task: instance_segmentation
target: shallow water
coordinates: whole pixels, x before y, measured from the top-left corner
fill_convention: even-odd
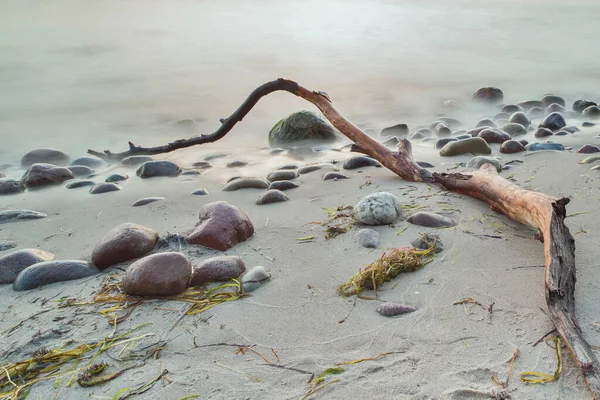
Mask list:
[[[593,1],[402,1],[309,0],[305,1],[257,0],[233,1],[93,0],[3,0],[0,4],[0,162],[16,162],[24,152],[41,145],[61,148],[75,156],[84,153],[87,148],[124,150],[127,139],[143,145],[155,145],[181,137],[210,132],[219,126],[218,119],[229,115],[256,86],[280,76],[296,80],[308,88],[328,91],[340,112],[353,121],[378,129],[397,122],[429,123],[441,101],[450,98],[466,101],[477,87],[492,85],[503,88],[507,102],[539,97],[543,92],[554,92],[572,99],[580,95],[597,100],[600,59],[593,54],[599,33],[600,2]],[[224,141],[201,148],[204,153],[227,148],[252,152],[267,145],[267,132],[275,121],[295,110],[312,106],[287,94],[274,94],[263,100]]]

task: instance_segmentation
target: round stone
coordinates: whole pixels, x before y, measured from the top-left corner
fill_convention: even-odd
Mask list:
[[[519,111],[512,114],[509,119],[509,122],[519,124],[525,127],[526,128],[531,124],[531,120],[524,112],[520,111]]]
[[[274,189],[278,190],[283,191],[299,187],[299,185],[294,182],[290,181],[282,180],[284,181],[276,181],[271,183],[268,188],[270,190]]]
[[[543,137],[552,136],[553,134],[551,130],[549,129],[540,127],[540,128],[537,129],[534,135],[536,137]]]
[[[269,133],[269,145],[272,147],[283,147],[300,144],[304,142],[320,141],[325,142],[331,142],[337,140],[338,136],[335,130],[329,123],[313,112],[303,110],[294,113],[276,123]]]
[[[511,139],[511,136],[507,133],[495,128],[486,129],[479,133],[478,137],[482,138],[488,143],[503,143],[503,142]]]
[[[153,161],[153,159],[151,156],[143,155],[140,155],[136,156],[130,156],[125,158],[121,160],[121,164],[126,167],[136,167],[146,162]]]
[[[73,173],[68,169],[64,167],[60,167],[50,164],[37,163],[30,166],[21,179],[21,182],[28,188],[36,188],[49,185],[55,185],[60,184],[69,179],[74,179]]]
[[[221,282],[228,281],[232,278],[237,278],[246,271],[245,264],[241,258],[237,256],[218,256],[202,260],[198,265],[193,267],[191,280],[190,281],[189,286],[201,286],[211,282]]]
[[[90,168],[97,168],[102,167],[106,165],[105,161],[97,157],[93,156],[82,156],[84,157],[79,157],[75,159],[71,162],[71,166],[75,166],[79,165],[82,166],[86,166]]]
[[[345,161],[343,165],[343,169],[349,170],[367,167],[381,167],[381,164],[376,160],[370,157],[364,156],[354,156],[349,158]]]
[[[164,252],[151,255],[143,258],[135,262],[128,267],[123,278],[123,288],[124,292],[130,295],[145,296],[168,296],[178,294],[184,291],[188,285],[192,275],[192,267],[190,262],[186,256],[182,253],[176,252]]]
[[[349,179],[347,176],[340,173],[334,172],[328,172],[323,176],[323,180],[325,181],[332,180],[336,180]]]
[[[545,117],[541,123],[540,123],[539,127],[550,129],[552,131],[557,131],[566,126],[566,122],[564,118],[561,113],[554,112]]]
[[[476,128],[483,127],[488,127],[495,128],[496,126],[494,122],[492,120],[488,119],[482,119],[476,124]]]
[[[209,193],[209,191],[203,188],[199,188],[201,189],[197,189],[190,193],[193,195],[208,195]]]
[[[540,100],[545,106],[548,106],[552,104],[557,104],[563,107],[563,109],[566,105],[565,101],[562,97],[554,95],[545,95],[547,96],[543,96]]]
[[[101,269],[126,261],[141,257],[153,250],[155,244],[159,236],[155,230],[139,225],[131,223],[124,223],[114,228],[105,235],[96,245],[93,250],[91,262]]]
[[[81,165],[72,165],[67,167],[73,174],[73,175],[77,177],[84,176],[89,176],[93,174],[94,170],[91,168],[87,166]]]
[[[594,102],[586,100],[578,100],[573,103],[573,110],[577,113],[581,114],[583,110],[591,106],[596,106],[598,105]]]
[[[37,249],[21,249],[0,257],[0,284],[6,284],[13,283],[21,271],[30,266],[42,262],[54,260],[54,255],[51,253]]]
[[[429,212],[417,212],[408,218],[407,221],[413,224],[428,227],[436,228],[447,227],[451,227],[457,225],[454,221],[449,218],[435,213]]]
[[[483,138],[479,137],[474,137],[472,138],[464,139],[447,143],[440,151],[440,156],[452,156],[469,153],[480,154],[491,154],[491,149],[487,142]]]
[[[501,130],[507,133],[512,136],[523,135],[527,133],[527,129],[522,125],[517,123],[509,123],[502,125]]]
[[[13,290],[18,291],[30,290],[42,286],[54,283],[79,279],[94,275],[100,272],[94,265],[88,262],[79,260],[57,260],[53,261],[47,261],[34,264],[21,271],[13,283]]]
[[[382,136],[405,136],[409,133],[409,129],[407,125],[405,124],[398,124],[393,126],[387,127],[382,130],[380,134]]]
[[[271,278],[271,274],[262,266],[255,266],[245,273],[242,277],[242,285],[245,292],[250,292],[254,291],[260,287]]]
[[[398,220],[402,214],[402,210],[400,202],[398,198],[392,194],[387,192],[378,192],[366,196],[355,205],[352,212],[353,219],[358,223],[368,225],[384,225],[391,224]]]
[[[525,151],[525,147],[519,142],[514,140],[508,140],[503,143],[500,148],[500,152],[504,154],[511,154],[519,152]]]
[[[289,197],[283,192],[279,190],[275,189],[268,190],[256,200],[256,204],[259,205],[271,204],[272,203],[288,201]]]
[[[38,148],[27,153],[22,157],[21,161],[21,165],[23,168],[27,168],[37,163],[52,164],[58,166],[63,166],[68,164],[70,157],[65,153],[59,150],[50,148]]]
[[[600,107],[593,105],[586,108],[582,111],[582,117],[589,119],[595,120],[599,118],[600,118]]]
[[[136,172],[136,175],[142,178],[146,178],[163,176],[168,177],[178,176],[181,172],[180,167],[176,164],[170,161],[162,160],[164,161],[150,161],[146,162],[140,166]]]
[[[248,240],[254,234],[254,227],[248,216],[240,209],[223,201],[219,201],[204,205],[200,210],[199,221],[196,226],[193,233],[188,238],[190,244],[196,244],[223,251],[228,249],[241,242]]]
[[[127,180],[130,177],[126,174],[122,174],[116,173],[117,174],[112,174],[106,178],[105,182],[111,183],[112,182],[118,182]]]
[[[378,248],[380,240],[380,236],[378,232],[372,229],[365,228],[358,231],[355,235],[359,245],[365,248]]]
[[[66,188],[69,189],[74,189],[84,187],[89,187],[94,186],[97,184],[93,181],[89,180],[75,180],[77,181],[72,181],[68,183],[67,182]]]
[[[485,87],[477,90],[473,95],[473,100],[480,102],[492,104],[497,104],[502,102],[504,98],[503,93],[499,88],[491,87]]]
[[[165,198],[163,197],[147,197],[138,200],[133,203],[132,206],[135,207],[143,206],[159,201],[165,200]]]

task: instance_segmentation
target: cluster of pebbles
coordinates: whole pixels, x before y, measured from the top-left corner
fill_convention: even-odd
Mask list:
[[[117,264],[129,263],[123,278],[123,289],[127,294],[145,296],[164,296],[180,293],[188,287],[240,278],[245,291],[255,290],[271,276],[263,266],[255,266],[247,271],[243,260],[236,256],[219,256],[205,259],[195,264],[183,251],[164,251],[164,242],[173,239],[167,236],[162,239],[154,229],[126,222],[114,228],[94,248],[89,261],[79,260],[55,260],[53,254],[35,249],[20,249],[0,257],[0,283],[13,285],[14,290],[28,290],[51,283],[88,277]],[[473,95],[475,102],[484,104],[488,115],[473,126],[466,126],[453,116],[441,115],[430,124],[412,129],[402,123],[382,129],[378,140],[392,148],[402,139],[431,143],[442,157],[474,155],[465,167],[477,169],[484,164],[492,164],[499,172],[503,168],[498,159],[490,156],[495,151],[505,154],[544,150],[566,151],[570,149],[555,141],[564,136],[593,134],[596,120],[600,119],[600,109],[596,103],[585,100],[576,100],[569,111],[563,97],[548,94],[539,99],[503,105],[503,92],[496,88],[482,88]],[[0,171],[0,195],[16,194],[49,186],[64,185],[66,189],[88,188],[90,194],[103,194],[121,190],[129,175],[122,173],[107,174],[113,166],[98,157],[86,156],[73,159],[59,149],[39,148],[22,156],[20,168],[25,171],[20,179],[8,178]],[[263,191],[254,203],[259,206],[290,200],[288,191],[299,187],[297,180],[300,176],[321,171],[321,179],[334,181],[352,178],[345,171],[382,167],[377,160],[363,155],[353,155],[342,162],[324,162],[301,165],[284,165],[262,177],[237,176],[225,182],[222,190],[226,192],[257,188]],[[254,228],[248,216],[236,206],[221,201],[205,204],[200,211],[198,224],[189,236],[176,238],[188,246],[203,246],[223,252],[253,236]],[[379,192],[365,197],[355,205],[352,214],[354,221],[363,228],[356,232],[356,240],[367,249],[379,247],[379,233],[368,226],[392,224],[403,216],[399,198],[389,193]],[[135,169],[135,180],[159,177],[195,176],[212,167],[210,161],[221,155],[214,155],[183,169],[173,161],[156,160],[149,156],[132,156],[121,160],[119,167]],[[445,216],[428,212],[418,212],[406,218],[409,223],[430,228],[452,227],[457,223]],[[29,210],[1,210],[0,223],[45,218],[47,214]],[[382,315],[389,316],[415,311],[409,306],[387,304],[378,310]],[[599,153],[600,148],[592,143],[578,148],[577,153]],[[136,201],[132,206],[142,206],[165,199],[161,197],[148,197]],[[0,240],[0,251],[12,250],[17,244]],[[581,160],[585,165],[600,161],[600,155],[593,155]],[[244,168],[248,164],[242,161],[233,161],[226,165],[230,168]],[[196,189],[191,195],[209,195],[207,189]],[[4,164],[0,170],[15,172],[18,168]],[[446,102],[448,109],[462,107],[458,102]],[[418,240],[412,245],[421,248],[428,245]],[[289,150],[275,148],[271,153],[278,154]],[[442,251],[442,242],[437,240],[436,251]],[[423,167],[430,168],[431,164],[419,162]],[[600,164],[595,164],[592,169],[600,169]],[[96,178],[106,175],[99,183]]]

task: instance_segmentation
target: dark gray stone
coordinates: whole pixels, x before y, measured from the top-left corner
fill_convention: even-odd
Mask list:
[[[387,147],[396,147],[399,142],[400,142],[400,138],[395,136],[392,137],[388,139],[383,142],[383,145]]]
[[[587,121],[582,123],[582,127],[592,127],[596,125],[595,123],[589,122],[588,123]]]
[[[134,207],[145,206],[145,205],[159,201],[165,200],[165,198],[163,197],[146,197],[148,198],[143,198],[138,200],[131,205]]]
[[[559,113],[551,113],[543,119],[539,126],[540,127],[549,129],[552,131],[557,131],[566,126],[566,122],[563,116]]]
[[[452,132],[445,122],[441,122],[436,125],[434,129],[435,135],[439,138],[447,137],[451,135],[452,135]]]
[[[14,179],[6,178],[0,178],[0,195],[4,195],[22,193],[25,188],[22,182]]]
[[[94,275],[100,272],[97,267],[90,263],[85,261],[75,260],[60,260],[56,261],[48,261],[35,264],[26,268],[18,275],[13,284],[13,290],[18,291],[30,290],[42,286],[54,283],[79,279]]]
[[[190,170],[185,170],[179,175],[182,176],[195,176],[200,175],[200,172],[198,170],[192,169],[188,169]]]
[[[443,244],[441,240],[438,235],[432,234],[420,234],[419,237],[411,242],[411,246],[418,250],[426,250],[435,244],[435,248],[434,251],[436,254],[443,251]]]
[[[583,118],[594,120],[600,118],[600,107],[592,105],[584,109],[581,114]]]
[[[294,182],[290,181],[282,180],[284,181],[276,181],[271,183],[268,188],[269,190],[274,189],[278,190],[283,191],[299,187],[299,185]]]
[[[130,177],[126,174],[122,174],[116,173],[114,174],[112,174],[106,178],[105,182],[111,183],[112,182],[118,182],[127,180]]]
[[[508,104],[510,105],[504,105],[501,110],[502,110],[503,113],[510,114],[521,111],[524,111],[523,107],[516,105]],[[505,117],[508,118],[509,114]]]
[[[227,164],[226,167],[231,168],[243,167],[248,165],[248,163],[244,161],[242,161],[236,160],[238,161],[234,161]]]
[[[323,176],[323,180],[325,181],[330,180],[334,180],[349,179],[348,177],[340,173],[334,172],[328,172]]]
[[[299,168],[299,166],[295,164],[287,164],[289,165],[284,165],[277,168],[277,170],[295,170]]]
[[[598,105],[594,102],[586,100],[578,100],[573,103],[573,107],[572,107],[575,112],[581,114],[583,110],[591,106],[596,106]]]
[[[407,221],[413,224],[428,227],[436,228],[447,227],[451,227],[457,225],[454,221],[449,218],[435,213],[429,212],[417,212],[408,218]]]
[[[235,191],[241,189],[267,189],[269,186],[269,182],[265,180],[257,178],[249,177],[241,177],[230,182],[221,190],[226,191]]]
[[[388,302],[383,302],[376,310],[376,312],[383,316],[388,317],[393,317],[414,312],[418,310],[418,308],[412,306],[404,305]]]
[[[47,214],[35,211],[27,210],[4,210],[0,212],[0,224],[5,223],[37,219],[46,218]]]
[[[499,88],[491,87],[484,87],[486,88],[481,88],[476,91],[473,95],[473,100],[480,102],[492,104],[497,104],[502,102],[504,97],[502,92]]]
[[[527,133],[527,129],[522,125],[518,123],[509,123],[502,125],[501,130],[507,133],[512,136],[523,135]]]
[[[221,153],[214,153],[206,156],[205,155],[204,161],[210,161],[216,159],[223,158],[227,156],[227,154]]]
[[[68,183],[67,182],[66,188],[69,189],[74,189],[84,187],[89,187],[94,186],[97,184],[93,181],[89,180],[75,180],[77,181],[72,181]]]
[[[29,266],[42,262],[49,261],[54,259],[54,255],[48,252],[36,249],[21,249],[0,257],[0,284],[4,284],[13,283],[19,273]]]
[[[360,246],[367,248],[378,248],[380,240],[380,236],[378,232],[372,229],[365,228],[358,231],[355,236]]]
[[[541,127],[537,129],[534,135],[534,136],[539,138],[541,137],[545,137],[552,136],[553,134],[551,130],[547,128],[546,128]]]
[[[76,177],[85,176],[89,176],[95,173],[95,170],[87,166],[81,165],[72,165],[67,167],[73,174]]]
[[[512,114],[509,119],[509,122],[514,123],[520,124],[526,128],[530,126],[531,122],[531,120],[524,112],[520,111],[519,111]]]
[[[478,137],[482,138],[488,143],[502,143],[506,141],[511,139],[511,136],[507,133],[495,128],[489,128],[491,129],[486,129],[479,133]]]
[[[495,128],[496,126],[494,122],[492,120],[488,119],[482,119],[476,124],[476,128],[484,127],[488,127]]]
[[[407,125],[405,124],[398,124],[393,126],[387,127],[382,130],[380,134],[382,136],[405,136],[409,133],[409,129]]]
[[[170,161],[162,160],[164,161],[150,161],[146,162],[140,166],[136,172],[136,175],[142,178],[146,178],[163,176],[168,177],[178,176],[181,172],[180,167],[176,164]]]
[[[280,202],[288,201],[289,197],[283,192],[279,190],[275,189],[268,190],[256,200],[256,205],[262,205]]]
[[[600,152],[600,148],[597,146],[589,144],[586,144],[581,147],[581,148],[577,150],[577,153],[587,154],[591,153],[595,153]]]
[[[365,156],[354,156],[349,158],[345,161],[343,165],[343,169],[347,170],[351,170],[361,168],[373,166],[374,167],[381,167],[381,164],[376,160],[372,158]]]
[[[335,165],[326,163],[319,163],[321,164],[316,164],[306,165],[299,168],[298,167],[298,171],[299,175],[302,175],[310,173],[318,170],[327,169],[335,171],[339,171],[339,170]]]
[[[548,113],[558,112],[561,113],[565,112],[565,107],[562,106],[556,103],[552,103],[546,109]]]
[[[116,191],[122,190],[121,186],[118,185],[114,183],[108,183],[104,182],[106,183],[101,183],[97,184],[90,189],[89,193],[92,194],[101,194]]]
[[[190,193],[193,195],[208,195],[209,193],[209,191],[203,188],[199,188]]]
[[[205,161],[198,161],[200,162],[195,162],[191,165],[195,168],[201,169],[205,169],[212,168],[212,166],[209,162]]]
[[[545,114],[545,110],[544,108],[534,107],[528,111],[528,116],[533,117],[539,117],[544,115]]]
[[[65,153],[59,150],[50,148],[38,148],[27,153],[22,157],[21,162],[21,167],[26,168],[30,167],[34,164],[39,163],[52,164],[58,166],[63,166],[69,164],[70,157]]]
[[[545,106],[549,106],[552,104],[558,104],[563,107],[567,106],[565,101],[562,97],[554,95],[545,95],[547,96],[543,96],[540,100]]]
[[[266,178],[267,181],[273,183],[271,182],[279,181],[288,180],[286,181],[292,180],[298,177],[298,172],[294,170],[280,170],[269,173]]]
[[[93,156],[83,156],[75,159],[71,162],[71,166],[86,166],[93,169],[106,166],[106,162],[103,160],[97,157]]]

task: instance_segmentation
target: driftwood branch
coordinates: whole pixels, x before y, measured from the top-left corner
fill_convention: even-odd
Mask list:
[[[107,150],[103,154],[89,149],[89,153],[113,160],[119,160],[130,155],[147,155],[163,153],[200,144],[217,141],[226,135],[254,106],[261,97],[276,91],[286,91],[304,99],[315,105],[340,132],[354,142],[354,149],[378,160],[387,168],[405,180],[415,182],[424,181],[437,183],[450,190],[487,202],[494,211],[502,213],[514,220],[538,229],[545,248],[545,296],[550,318],[581,370],[594,398],[600,398],[600,364],[585,339],[575,319],[575,305],[574,294],[576,278],[574,240],[564,222],[569,199],[552,197],[546,194],[523,189],[498,175],[494,168],[489,165],[482,166],[480,170],[471,174],[434,174],[415,163],[412,154],[410,142],[404,139],[399,142],[397,152],[393,152],[367,135],[336,111],[326,93],[310,91],[290,80],[279,79],[258,87],[231,116],[223,120],[220,128],[213,133],[180,140],[162,146],[146,148],[129,143],[130,150],[120,153],[113,153]]]

